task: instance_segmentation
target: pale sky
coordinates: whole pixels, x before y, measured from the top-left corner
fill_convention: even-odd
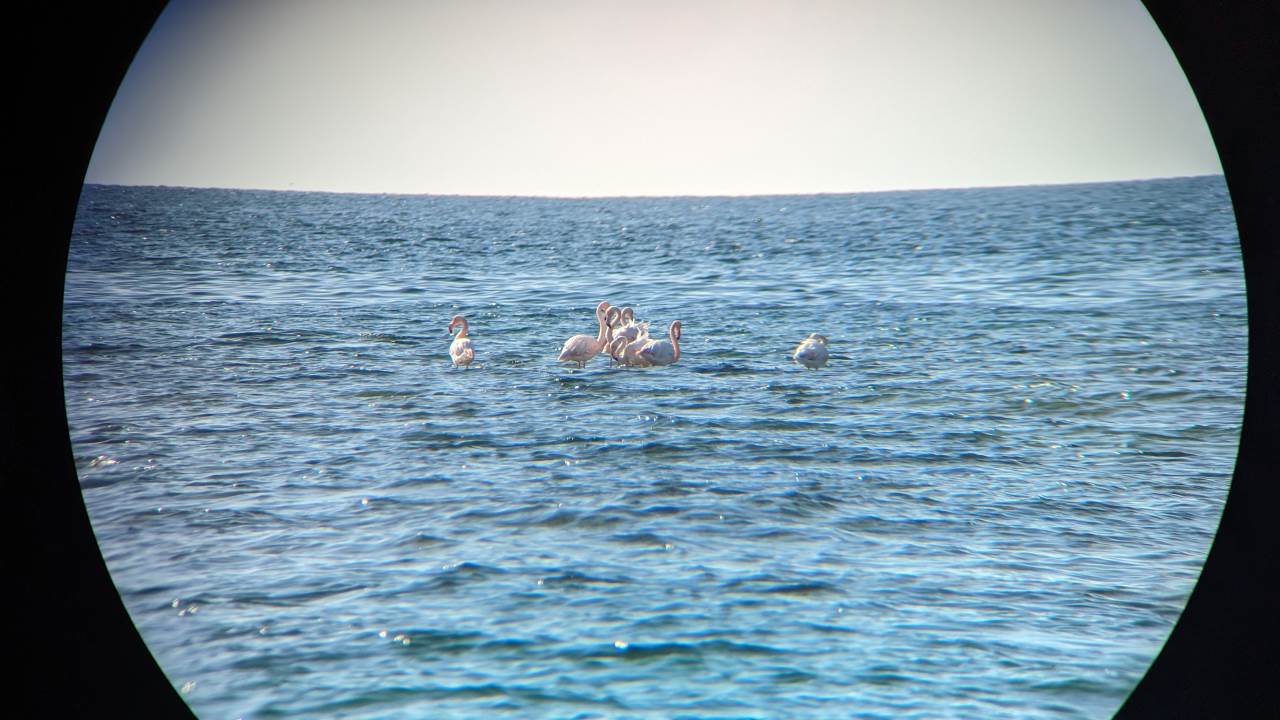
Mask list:
[[[781,194],[1078,182],[1214,174],[1222,171],[1202,114],[1173,54],[1139,0],[373,0],[174,0],[140,50],[108,115],[85,181],[95,183],[423,194],[575,196]]]

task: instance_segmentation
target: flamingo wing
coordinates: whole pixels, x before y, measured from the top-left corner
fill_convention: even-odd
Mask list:
[[[651,340],[641,347],[638,353],[643,360],[652,365],[667,365],[673,363],[675,359],[675,355],[674,348],[671,342],[666,340]]]
[[[451,357],[455,366],[464,366],[468,365],[473,361],[475,354],[474,347],[470,338],[461,337],[456,339],[451,343],[450,350]]]

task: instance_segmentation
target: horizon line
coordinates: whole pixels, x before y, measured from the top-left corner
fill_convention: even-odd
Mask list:
[[[303,194],[360,195],[368,196],[521,199],[594,200],[623,199],[701,199],[834,196],[955,190],[1005,189],[1109,184],[1217,177],[1225,177],[1225,172],[1219,172],[1103,180],[1030,182],[1021,184],[989,184],[891,188],[868,190],[801,192],[698,193],[620,194],[596,195],[496,193],[461,193],[337,190],[224,186],[213,185],[207,186],[83,181],[82,187],[91,186],[166,189],[296,193]]]

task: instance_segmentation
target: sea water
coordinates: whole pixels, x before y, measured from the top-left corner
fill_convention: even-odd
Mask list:
[[[800,196],[576,199],[367,195],[86,185],[70,246],[63,331],[65,393],[75,459],[94,531],[122,599],[160,666],[200,718],[681,718],[1109,717],[1139,680],[1171,631],[1203,565],[1229,486],[1243,410],[1247,324],[1241,256],[1226,184],[1219,176],[1124,183]],[[667,368],[615,368],[603,354],[581,369],[555,361],[571,334],[596,334],[599,301],[634,308],[656,338],[681,319],[681,359]],[[451,367],[447,326],[455,313],[467,317],[477,354],[470,369]],[[811,371],[791,362],[790,350],[812,331],[830,337],[830,365]]]

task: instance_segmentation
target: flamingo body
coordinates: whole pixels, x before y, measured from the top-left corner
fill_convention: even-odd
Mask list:
[[[679,340],[681,336],[681,320],[674,320],[669,327],[669,339],[662,340],[650,339],[639,348],[637,353],[639,360],[648,365],[669,365],[678,361],[680,357]]]
[[[619,335],[610,343],[609,350],[611,357],[616,361],[624,365],[645,367],[652,364],[639,355],[639,350],[652,339],[645,334],[629,342],[625,336]]]
[[[827,345],[828,339],[824,336],[816,333],[812,333],[796,347],[793,353],[793,360],[798,363],[810,369],[816,369],[826,365],[829,356]]]
[[[617,312],[617,308],[610,308],[608,301],[602,301],[597,307],[595,312],[599,325],[599,331],[596,337],[583,334],[573,336],[566,341],[562,347],[558,360],[562,362],[575,362],[581,368],[604,349],[611,338],[610,328],[607,322],[607,313]]]
[[[472,341],[468,336],[469,327],[465,318],[461,315],[455,315],[447,328],[451,335],[455,327],[461,325],[460,331],[450,344],[449,353],[455,367],[467,367],[474,360],[475,350]]]

